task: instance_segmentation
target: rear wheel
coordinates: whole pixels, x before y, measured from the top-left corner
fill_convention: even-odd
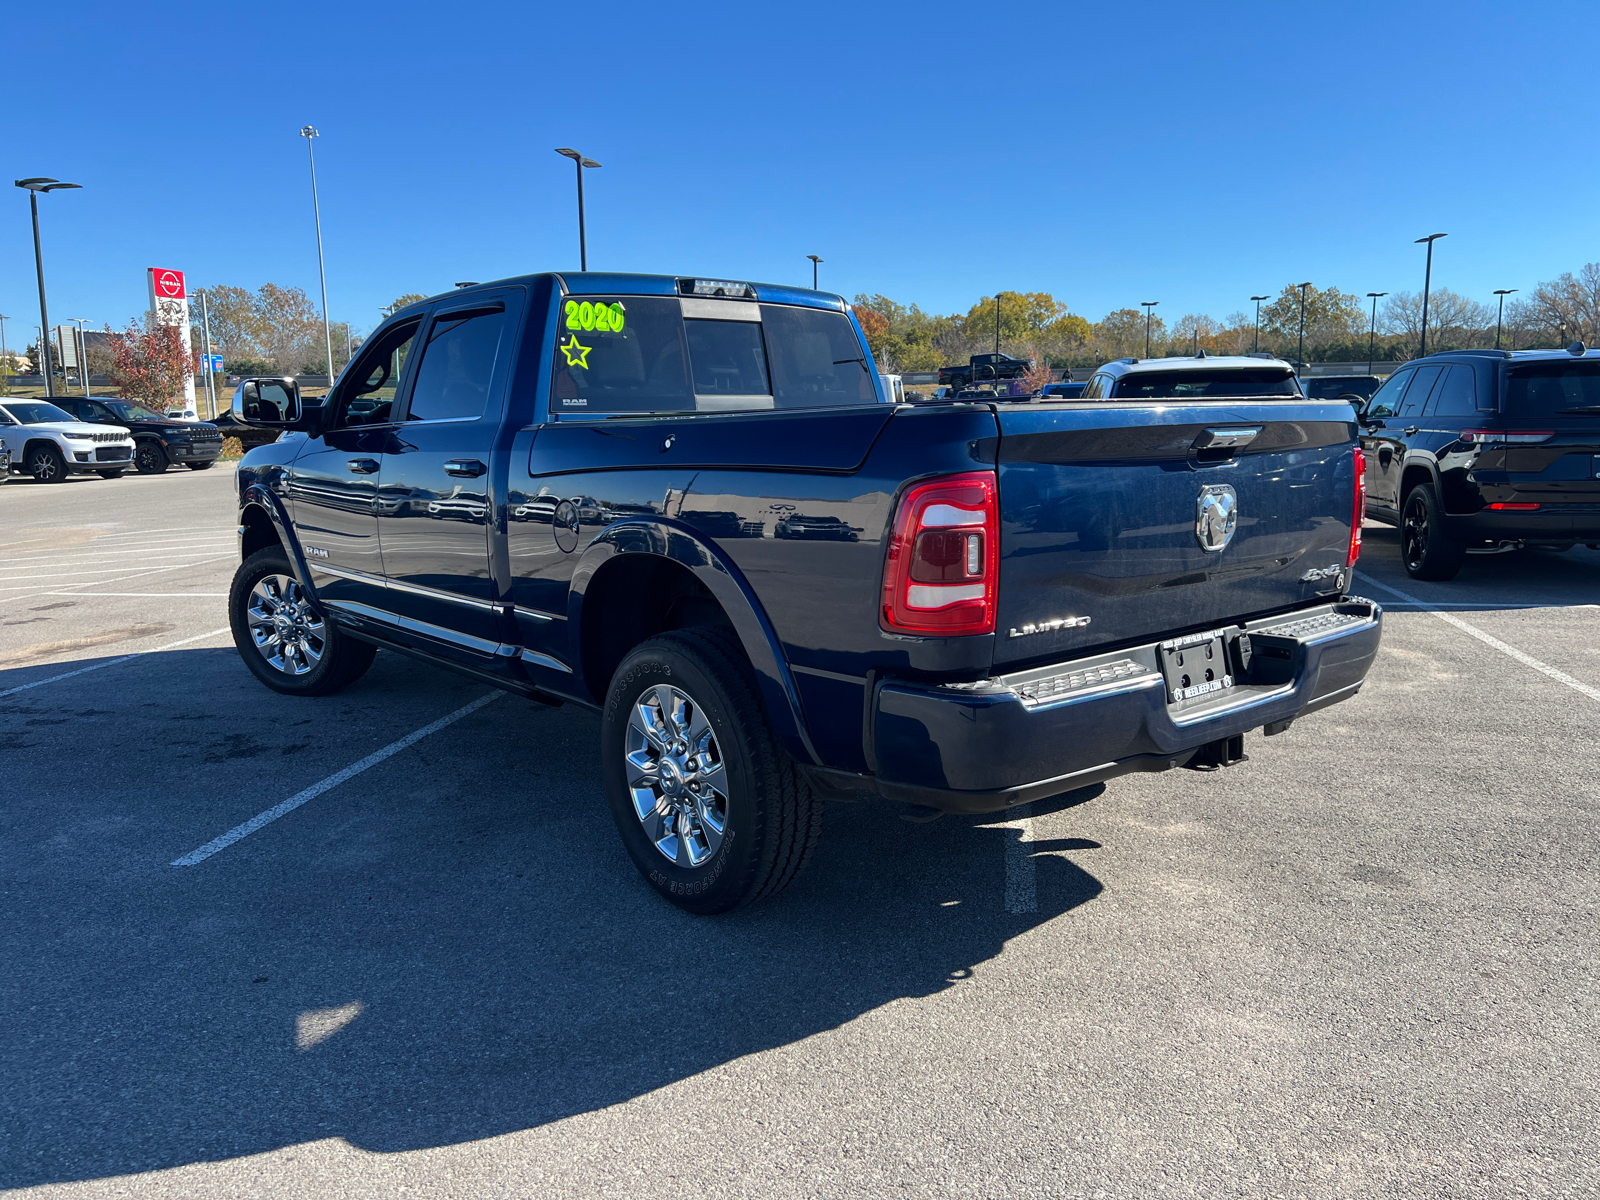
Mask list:
[[[352,638],[327,623],[294,578],[290,565],[281,548],[274,546],[254,553],[236,571],[229,597],[230,623],[235,643],[247,667],[265,685],[278,692],[295,695],[326,695],[340,690],[362,676],[371,665],[377,649],[372,645]]]
[[[158,442],[148,440],[139,442],[135,455],[135,465],[138,472],[146,474],[162,473],[167,469],[168,459],[164,449]]]
[[[1442,511],[1432,483],[1418,483],[1408,492],[1403,506],[1400,526],[1402,559],[1409,576],[1421,580],[1443,581],[1455,578],[1465,557],[1465,544],[1450,535],[1444,527]]]
[[[732,635],[715,629],[689,629],[662,635],[637,646],[619,666],[609,688],[601,729],[602,772],[612,812],[625,847],[641,874],[667,900],[693,914],[716,914],[780,892],[798,875],[818,843],[822,806],[771,731],[742,650]]]
[[[38,483],[59,483],[65,480],[67,473],[65,460],[59,449],[52,445],[43,445],[36,448],[28,453],[26,461],[27,470]]]

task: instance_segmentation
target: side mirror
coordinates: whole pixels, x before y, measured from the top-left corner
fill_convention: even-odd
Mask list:
[[[291,428],[301,421],[303,409],[297,381],[291,377],[243,378],[236,389],[233,404],[233,416],[244,424],[273,428]]]

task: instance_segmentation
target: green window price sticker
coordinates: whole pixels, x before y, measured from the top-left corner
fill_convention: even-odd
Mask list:
[[[620,301],[611,303],[567,300],[565,304],[566,329],[573,331],[623,332],[625,311]]]

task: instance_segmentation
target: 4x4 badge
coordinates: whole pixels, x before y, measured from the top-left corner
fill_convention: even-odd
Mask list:
[[[1202,548],[1209,552],[1220,552],[1228,545],[1237,528],[1238,506],[1236,492],[1230,484],[1203,486],[1197,501],[1196,538]]]

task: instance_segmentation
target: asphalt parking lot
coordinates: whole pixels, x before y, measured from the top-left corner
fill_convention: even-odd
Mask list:
[[[1600,1047],[1595,1022],[1600,821],[1600,552],[1475,557],[1449,585],[1407,581],[1391,530],[1370,526],[1358,590],[1388,606],[1383,650],[1362,695],[1275,738],[1249,737],[1250,761],[1222,772],[1131,776],[1003,818],[906,823],[886,804],[833,805],[816,860],[779,900],[718,919],[693,919],[658,901],[629,865],[599,791],[591,714],[542,708],[490,689],[389,654],[346,693],[308,701],[269,693],[240,665],[225,628],[224,596],[234,565],[232,472],[0,487],[0,997],[0,1187],[31,1196],[235,1197],[414,1196],[1471,1197],[1592,1195],[1600,1186]],[[187,866],[171,865],[296,797],[299,805]],[[347,776],[345,770],[452,715],[452,722]]]

